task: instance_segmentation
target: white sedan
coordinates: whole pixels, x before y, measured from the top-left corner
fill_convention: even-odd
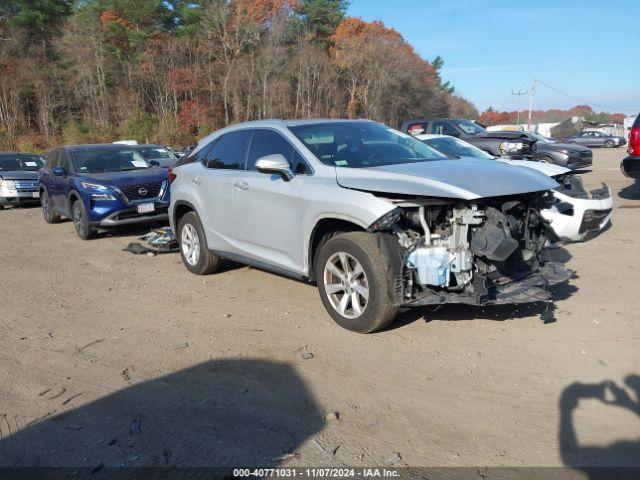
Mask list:
[[[574,242],[587,240],[597,235],[610,224],[613,205],[613,200],[609,186],[604,185],[599,189],[588,192],[584,189],[580,177],[571,174],[569,169],[552,164],[525,160],[509,160],[493,156],[464,141],[452,136],[428,134],[420,134],[414,136],[439,152],[452,157],[469,157],[485,159],[494,159],[503,163],[535,169],[555,179],[562,186],[554,190],[554,196],[559,200],[554,206],[541,212],[544,218],[551,222],[551,227],[560,242]]]

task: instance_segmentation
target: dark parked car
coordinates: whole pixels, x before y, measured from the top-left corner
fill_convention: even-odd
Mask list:
[[[436,134],[453,136],[461,139],[495,156],[500,156],[513,159],[521,159],[536,160],[536,153],[534,147],[535,141],[529,138],[524,132],[514,131],[488,131],[480,125],[470,120],[459,119],[435,118],[433,119],[417,119],[404,121],[401,126],[401,130],[412,135],[425,134]]]
[[[591,147],[600,147],[613,148],[622,146],[626,144],[626,140],[622,137],[618,136],[614,136],[597,131],[586,131],[577,134],[562,138],[561,141],[564,143],[581,145]]]
[[[167,148],[160,145],[150,144],[143,144],[132,146],[138,152],[148,161],[153,165],[165,168],[170,168],[174,166],[178,160],[178,157],[171,151]]]
[[[61,146],[48,151],[45,167],[39,171],[39,188],[44,218],[49,223],[57,223],[62,216],[72,219],[78,236],[85,240],[93,237],[98,227],[109,227],[127,224],[152,222],[166,220],[169,201],[169,184],[167,171],[151,165],[141,154],[129,145],[109,144]]]
[[[530,132],[526,132],[527,136],[536,141],[535,148],[538,155],[538,161],[549,163],[553,163],[574,170],[581,169],[592,165],[592,159],[593,155],[591,149],[582,145],[572,144],[558,143],[537,133]]]
[[[631,178],[640,179],[640,113],[636,118],[631,130],[629,137],[628,156],[622,160],[621,169],[624,175]]]
[[[40,201],[38,191],[38,170],[43,167],[44,162],[41,156],[31,153],[5,152],[0,152],[0,210],[9,205],[37,205]]]

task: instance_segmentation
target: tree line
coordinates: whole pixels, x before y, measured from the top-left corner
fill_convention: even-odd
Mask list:
[[[583,118],[588,121],[600,124],[612,123],[623,124],[625,116],[623,113],[618,113],[596,112],[588,105],[579,105],[566,110],[559,109],[539,110],[532,110],[532,123],[551,123],[562,122],[574,116]],[[518,119],[518,111],[498,111],[490,107],[478,117],[478,122],[484,125],[515,125]],[[520,124],[526,124],[528,120],[528,111],[521,111],[519,116]]]
[[[323,117],[369,118],[397,126],[402,119],[417,116],[446,116],[475,117],[478,113],[472,103],[454,94],[453,87],[439,77],[443,60],[437,55],[430,62],[420,56],[401,34],[378,21],[370,22],[344,16],[349,0],[4,0],[0,8],[0,147],[38,150],[54,144],[134,139],[182,146],[226,124],[254,119]]]

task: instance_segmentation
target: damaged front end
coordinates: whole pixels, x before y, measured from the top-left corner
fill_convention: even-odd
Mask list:
[[[608,227],[611,223],[611,218],[613,207],[613,199],[610,188],[603,184],[600,188],[587,192],[583,186],[581,178],[575,175],[562,175],[554,178],[561,186],[553,190],[557,201],[553,206],[541,212],[544,218],[549,221],[555,237],[550,239],[553,242],[573,242],[586,241],[595,237]]]
[[[449,303],[461,303],[475,305],[508,304],[546,301],[550,299],[549,286],[568,280],[573,273],[560,264],[542,261],[542,251],[550,236],[549,222],[539,212],[557,202],[549,192],[535,192],[505,197],[486,198],[470,201],[435,198],[385,198],[397,207],[373,223],[368,230],[378,234],[380,245],[390,260],[389,271],[395,304],[409,306]]]

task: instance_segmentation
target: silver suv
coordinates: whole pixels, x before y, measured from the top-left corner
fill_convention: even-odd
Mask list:
[[[543,251],[549,228],[539,211],[556,201],[548,191],[558,186],[554,180],[536,171],[493,161],[447,157],[405,133],[375,122],[363,120],[272,120],[242,123],[212,133],[172,170],[175,178],[171,188],[170,221],[180,243],[183,262],[192,273],[207,274],[217,270],[222,257],[316,283],[324,306],[338,324],[355,332],[372,332],[390,323],[401,307],[454,303],[478,305],[547,301],[550,297],[548,286],[568,279],[571,273],[561,265],[544,261]]]

